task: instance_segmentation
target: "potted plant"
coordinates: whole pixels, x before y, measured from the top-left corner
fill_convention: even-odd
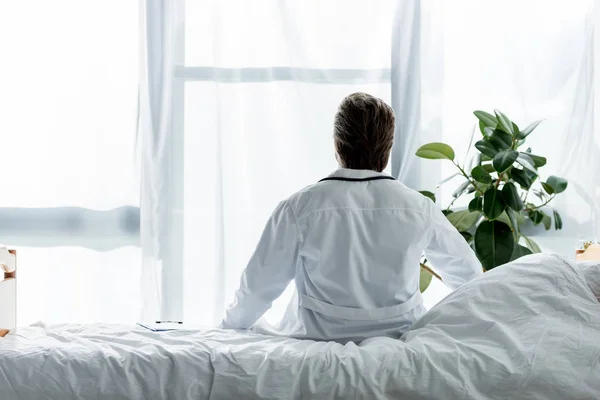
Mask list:
[[[420,158],[449,160],[457,169],[457,173],[441,181],[440,185],[457,176],[462,177],[462,182],[452,194],[453,200],[443,212],[452,224],[472,247],[485,270],[489,270],[528,254],[540,252],[540,248],[533,240],[522,233],[520,228],[525,224],[543,225],[547,231],[554,225],[555,230],[562,229],[562,221],[558,212],[547,207],[557,195],[567,189],[567,180],[556,176],[550,176],[544,181],[540,178],[539,169],[546,165],[546,158],[532,153],[531,147],[523,150],[527,138],[542,121],[535,121],[522,130],[502,112],[495,110],[493,115],[484,111],[474,111],[482,137],[474,143],[476,154],[467,162],[460,164],[455,160],[455,153],[452,147],[444,143],[429,143],[420,147],[416,153]],[[439,278],[427,265],[427,260],[423,260],[421,275],[421,292],[430,284],[432,274]],[[452,208],[456,200],[465,196],[470,198],[467,209],[457,210]],[[427,191],[420,192],[435,202],[434,193]],[[474,128],[469,147],[470,149],[478,127]]]

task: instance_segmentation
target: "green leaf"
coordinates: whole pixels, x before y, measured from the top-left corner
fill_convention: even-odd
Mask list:
[[[429,191],[419,191],[419,193],[420,193],[426,197],[429,197],[427,198],[431,199],[435,204],[436,200],[435,194]]]
[[[457,198],[465,192],[467,188],[471,183],[470,181],[464,181],[452,194],[453,198]]]
[[[496,220],[504,223],[510,226],[510,219],[507,214],[505,210]]]
[[[477,212],[471,212],[468,210],[462,210],[453,213],[447,216],[448,221],[459,231],[466,231],[470,229],[479,219],[481,215]]]
[[[527,174],[525,174],[525,171],[518,169],[514,168],[510,171],[510,175],[513,180],[520,185],[523,189],[528,190],[529,190],[532,184],[531,180]]]
[[[485,124],[483,122],[479,121],[478,123],[480,131],[482,134],[482,135],[486,136],[486,128],[487,128]]]
[[[533,162],[534,167],[537,168],[544,166],[547,162],[547,159],[544,157],[531,154],[528,153],[529,156]]]
[[[512,122],[513,132],[513,136],[516,137],[518,136],[519,132],[519,128],[516,123]]]
[[[478,182],[475,182],[475,184],[479,190],[479,192],[477,192],[476,191],[475,196],[480,196],[481,194],[482,193],[486,191],[491,184],[486,184]]]
[[[535,168],[533,159],[531,158],[529,154],[520,152],[522,153],[519,153],[516,161],[526,169],[533,173],[533,174],[537,175],[538,173],[537,169]]]
[[[422,146],[417,150],[416,155],[419,157],[429,159],[443,159],[454,160],[455,156],[455,153],[452,147],[444,143],[436,142],[432,142],[434,143],[429,143]]]
[[[546,230],[550,230],[550,229],[552,225],[552,218],[542,211],[539,211],[543,214],[542,223],[543,224]]]
[[[471,170],[471,175],[474,180],[481,183],[488,184],[492,182],[492,179],[490,175],[483,167],[479,166],[476,167]]]
[[[538,225],[543,221],[544,215],[543,213],[538,210],[531,210],[533,211],[528,211],[528,215],[530,219],[533,223],[534,225]]]
[[[475,234],[474,243],[476,253],[484,268],[489,270],[510,261],[515,245],[510,227],[505,223],[498,221],[483,221],[478,227]]]
[[[505,132],[511,135],[513,135],[514,131],[512,123],[508,117],[504,114],[498,110],[494,110],[494,111],[498,121],[498,127],[499,127]]]
[[[483,205],[483,198],[481,197],[474,197],[470,202],[468,206],[468,210],[471,212],[478,212],[482,211]]]
[[[561,230],[563,225],[561,216],[560,215],[556,210],[553,210],[553,213],[555,230]]]
[[[550,176],[546,181],[547,184],[551,186],[556,194],[560,193],[565,191],[568,185],[568,181],[562,178],[555,176]]]
[[[469,232],[460,232],[460,233],[467,242],[468,243],[470,243],[472,241],[473,237]]]
[[[478,110],[473,112],[473,114],[477,117],[480,122],[480,130],[482,125],[485,127],[490,127],[495,128],[498,123],[498,121],[496,117],[484,111]],[[482,128],[482,134],[485,134],[483,130]]]
[[[495,116],[483,111],[478,110],[473,113],[478,118],[479,122],[479,128],[483,136],[489,136],[491,130],[496,128],[498,122]]]
[[[522,130],[519,133],[517,137],[519,139],[523,139],[527,137],[542,121],[543,120],[539,120],[532,123]]]
[[[540,248],[535,241],[534,241],[530,238],[524,235],[521,236],[524,238],[524,239],[528,248],[534,253],[540,253],[542,252]]]
[[[502,190],[502,196],[507,206],[511,208],[516,211],[519,211],[523,209],[523,203],[516,188],[514,184],[508,181],[504,186]]]
[[[538,174],[527,169],[524,169],[523,172],[526,177],[532,182],[532,185],[535,182],[538,177]]]
[[[516,143],[516,147],[515,148],[517,149],[525,143],[525,141],[523,138],[522,140],[518,140]]]
[[[481,140],[480,140],[475,143],[475,147],[483,154],[491,158],[493,158],[498,152],[499,151],[494,147],[490,141],[483,139]]]
[[[420,277],[419,284],[420,292],[423,293],[427,288],[430,285],[433,275],[426,270],[422,268],[421,267],[420,273]]]
[[[506,207],[504,200],[500,191],[495,188],[490,188],[484,193],[483,202],[483,213],[488,219],[493,220],[499,217],[504,211]]]
[[[490,142],[494,148],[498,151],[506,150],[510,148],[512,144],[512,137],[508,134],[501,130],[496,129],[492,134],[489,139]]]
[[[454,211],[450,210],[444,209],[446,210],[442,210],[442,213],[445,215],[443,216],[447,216],[453,213],[453,212]]]
[[[532,254],[532,252],[529,248],[522,246],[516,243],[511,257],[511,261],[515,260],[521,257]]]
[[[554,188],[545,182],[542,182],[541,184],[544,190],[549,194],[554,194]]]
[[[510,208],[506,208],[506,213],[509,219],[511,228],[513,230],[515,241],[518,241],[519,227],[519,225],[516,213]]]
[[[492,164],[484,164],[480,166],[487,172],[490,173],[496,172]]]
[[[493,159],[493,166],[495,170],[501,173],[508,169],[516,161],[519,154],[517,151],[511,150],[506,150],[497,154]]]

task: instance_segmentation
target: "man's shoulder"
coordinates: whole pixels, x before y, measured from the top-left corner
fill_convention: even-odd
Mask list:
[[[321,191],[318,184],[311,184],[299,190],[288,197],[283,201],[289,206],[296,206],[303,201],[310,197],[314,196]]]
[[[429,212],[431,200],[417,191],[410,188],[399,181],[387,180],[378,182],[378,184],[369,190],[370,194],[378,199],[377,203],[384,207],[404,209],[411,209],[422,212]],[[344,191],[335,189],[336,181],[327,181],[309,185],[291,195],[284,200],[285,204],[293,210],[296,215],[302,214],[314,208],[322,208],[325,203],[335,202],[336,204],[344,201],[341,197],[347,197]]]
[[[408,187],[402,183],[398,181],[397,189],[399,194],[402,198],[406,208],[410,208],[421,213],[430,214],[431,210],[432,200],[415,190]]]

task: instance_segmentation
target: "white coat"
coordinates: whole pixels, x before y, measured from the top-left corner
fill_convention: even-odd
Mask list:
[[[357,341],[376,336],[398,337],[425,313],[419,286],[419,262],[423,252],[447,285],[453,289],[481,274],[481,265],[470,247],[432,201],[386,174],[367,170],[339,169],[327,178],[298,192],[278,205],[267,224],[255,252],[242,275],[240,287],[221,324],[221,328],[250,329],[294,278],[296,291],[283,319],[273,331],[255,327],[259,332],[318,340]]]

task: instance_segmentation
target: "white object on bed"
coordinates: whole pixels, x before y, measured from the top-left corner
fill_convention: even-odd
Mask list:
[[[306,341],[219,330],[155,332],[135,328],[96,325],[48,327],[41,325],[20,329],[0,341],[0,399],[209,399],[334,399],[358,398],[379,399],[595,399],[600,395],[600,305],[574,264],[555,256],[534,255],[494,270],[455,291],[433,308],[400,340],[377,338],[367,340],[359,345]]]

